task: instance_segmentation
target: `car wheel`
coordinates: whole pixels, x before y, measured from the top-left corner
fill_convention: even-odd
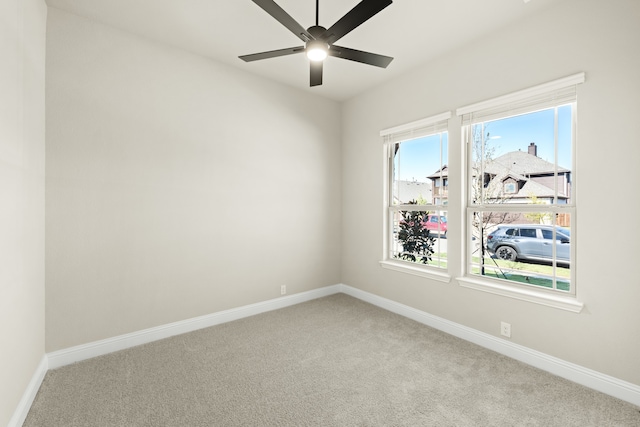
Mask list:
[[[504,260],[511,261],[515,261],[517,257],[517,252],[512,247],[506,246],[500,246],[500,247],[496,249],[495,253],[498,258]]]

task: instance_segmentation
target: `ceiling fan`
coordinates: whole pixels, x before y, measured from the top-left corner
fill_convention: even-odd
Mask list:
[[[322,85],[323,61],[327,56],[331,56],[380,67],[385,69],[394,58],[335,45],[334,43],[360,25],[391,4],[393,0],[363,0],[328,29],[320,26],[318,22],[319,8],[319,0],[316,0],[316,23],[306,30],[272,0],[252,0],[304,42],[303,46],[282,49],[241,56],[239,58],[247,62],[271,58],[305,52],[310,61],[310,86]]]

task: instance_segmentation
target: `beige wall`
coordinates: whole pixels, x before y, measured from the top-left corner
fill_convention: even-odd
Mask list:
[[[281,285],[286,285],[289,294],[340,283],[341,186],[340,105],[258,78],[207,59],[161,45],[55,9],[50,9],[47,34],[46,267],[46,346],[47,352],[278,297]]]
[[[638,105],[640,57],[637,50],[639,9],[637,1],[566,0],[551,9],[485,37],[342,105],[305,94],[194,55],[165,47],[52,8],[47,21],[46,278],[46,352],[277,297],[282,283],[293,293],[342,282],[497,336],[500,320],[512,323],[512,341],[639,385],[640,287],[632,268],[639,252],[634,244],[640,234],[637,197],[614,207],[616,182],[639,182]],[[579,315],[462,288],[454,281],[443,284],[381,268],[382,160],[380,130],[578,72],[587,72],[587,82],[579,89],[579,127],[577,161],[577,294],[586,307]],[[11,268],[1,270],[0,336],[12,351],[2,352],[0,424],[11,415],[44,350],[43,292],[43,110],[44,2],[4,2],[1,16],[19,17],[2,25],[2,58],[9,58],[10,73],[0,78],[3,91],[0,156],[2,233],[1,254]],[[460,252],[461,196],[461,146],[450,143],[450,253]],[[460,140],[455,118],[450,129],[450,142]],[[602,170],[616,170],[616,180],[603,179]],[[454,257],[450,264],[454,275],[463,268]],[[602,226],[604,215],[619,227]]]
[[[0,425],[7,425],[44,354],[44,133],[44,91],[45,35],[47,8],[43,0],[9,0],[0,3],[0,236]]]
[[[596,0],[572,0],[560,2],[550,9],[505,28],[421,67],[403,77],[349,101],[343,107],[343,283],[377,294],[498,337],[500,321],[511,322],[513,342],[609,375],[640,385],[640,309],[640,283],[637,272],[640,204],[638,197],[617,197],[622,186],[640,182],[639,158],[640,112],[640,48],[640,3],[635,0],[618,0],[606,3]],[[576,314],[460,287],[455,279],[447,284],[384,269],[378,265],[382,249],[382,208],[382,144],[380,130],[457,108],[576,73],[586,71],[587,81],[579,89],[576,188],[578,211],[575,220],[577,228],[577,293],[585,307],[582,313]],[[449,254],[461,253],[459,228],[462,224],[461,157],[459,122],[455,117],[450,126],[450,167]],[[462,268],[458,257],[449,256],[453,276],[459,275]]]

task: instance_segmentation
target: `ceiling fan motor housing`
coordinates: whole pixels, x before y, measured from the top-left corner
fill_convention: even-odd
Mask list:
[[[313,36],[316,40],[321,38],[320,37],[326,32],[326,28],[316,25],[317,26],[312,26],[307,29],[307,32]]]

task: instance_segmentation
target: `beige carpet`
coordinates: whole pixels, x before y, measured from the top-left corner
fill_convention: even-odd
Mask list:
[[[330,426],[640,426],[640,408],[572,383],[345,295],[339,294],[103,356],[48,372],[27,418],[24,426]]]

